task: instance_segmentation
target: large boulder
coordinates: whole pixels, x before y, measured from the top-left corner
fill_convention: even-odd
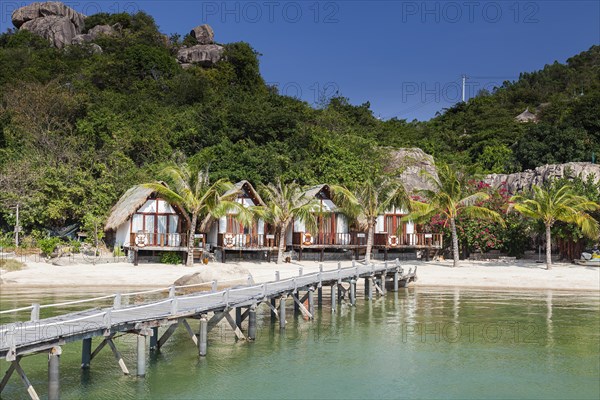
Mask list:
[[[205,24],[196,27],[191,30],[190,35],[196,39],[199,44],[203,45],[214,44],[214,31],[210,25]]]
[[[35,2],[15,10],[12,15],[12,23],[17,28],[21,28],[26,22],[45,17],[67,17],[74,26],[76,33],[81,33],[84,27],[85,15],[80,13],[60,2]]]
[[[61,16],[48,16],[48,17],[32,19],[27,21],[21,25],[20,29],[27,30],[47,39],[57,48],[61,48],[71,44],[73,39],[77,33],[76,29],[70,18]]]
[[[214,66],[222,57],[224,49],[221,45],[210,44],[208,45],[197,45],[190,47],[185,47],[180,49],[177,54],[177,61],[181,64],[197,64],[203,66]]]
[[[248,269],[242,266],[233,264],[222,264],[212,263],[202,267],[200,271],[182,276],[173,283],[177,286],[195,285],[212,282],[213,279],[226,285],[245,283],[247,280],[250,273]]]
[[[512,174],[493,174],[487,175],[484,181],[495,188],[505,185],[509,192],[514,193],[525,190],[530,190],[533,185],[539,186],[554,179],[561,178],[573,179],[579,177],[586,181],[590,176],[593,176],[593,181],[600,184],[600,165],[583,162],[569,162],[571,163],[546,165],[534,169]]]
[[[98,25],[89,30],[87,34],[80,34],[75,36],[72,41],[72,44],[81,44],[90,42],[96,39],[98,36],[103,35],[111,36],[115,33],[115,29],[109,25]]]
[[[422,171],[426,171],[430,174],[436,177],[435,165],[433,157],[427,154],[422,150],[418,148],[405,148],[390,151],[388,161],[384,172],[393,173],[397,171],[401,171],[400,178],[406,189],[410,192],[426,189],[433,189],[432,185],[423,175]]]

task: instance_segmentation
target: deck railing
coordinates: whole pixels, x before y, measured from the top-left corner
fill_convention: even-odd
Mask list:
[[[217,246],[225,248],[248,249],[271,248],[277,247],[279,234],[245,234],[219,233],[217,240]]]
[[[187,239],[188,235],[185,233],[168,233],[146,232],[140,232],[138,233],[130,233],[130,243],[132,247],[136,246],[140,248],[147,247],[162,247],[166,248],[175,247],[187,247],[188,244]],[[203,247],[204,240],[201,237],[199,247]]]
[[[365,246],[367,238],[365,233],[356,232],[340,233],[327,233],[321,232],[314,234],[306,232],[293,232],[293,245],[299,246],[310,247],[311,245],[328,246],[346,246],[350,247],[355,246]]]
[[[386,233],[375,233],[374,238],[374,246],[394,248],[395,247],[421,247],[442,248],[442,234],[434,233],[414,233],[398,235],[393,235]]]

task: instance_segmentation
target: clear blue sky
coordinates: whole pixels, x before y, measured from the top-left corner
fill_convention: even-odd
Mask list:
[[[234,1],[169,1],[165,0],[129,1],[108,1],[68,1],[64,3],[88,15],[100,11],[108,12],[144,10],[153,16],[164,33],[186,33],[196,25],[207,23],[214,28],[216,40],[222,43],[246,40],[261,54],[261,71],[267,82],[279,85],[282,92],[298,96],[311,103],[318,101],[318,93],[329,95],[337,92],[356,104],[369,101],[376,115],[384,118],[429,119],[438,111],[460,100],[461,73],[467,74],[467,97],[474,95],[481,87],[490,87],[518,77],[519,72],[536,70],[556,60],[563,62],[569,57],[600,43],[600,1],[594,1],[349,1],[288,1],[284,0]],[[15,5],[23,5],[32,1],[1,1],[3,31]]]

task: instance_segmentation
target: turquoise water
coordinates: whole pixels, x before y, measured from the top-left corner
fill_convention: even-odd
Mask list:
[[[164,399],[168,398],[187,399],[221,398],[242,399],[320,398],[335,399],[396,398],[544,398],[600,398],[600,299],[597,294],[546,292],[497,292],[470,290],[410,288],[370,302],[361,299],[354,308],[343,304],[333,316],[328,307],[322,307],[313,322],[294,317],[288,308],[288,325],[284,333],[271,323],[267,307],[259,309],[257,341],[250,343],[236,341],[230,329],[220,326],[209,333],[208,357],[201,359],[197,358],[196,347],[181,327],[158,354],[150,354],[146,378],[122,375],[111,352],[105,349],[94,360],[90,371],[80,371],[80,343],[63,346],[61,361],[61,393],[63,399]],[[42,354],[25,358],[22,364],[38,393],[43,397],[47,394],[46,356]],[[135,375],[136,339],[132,334],[115,340],[131,372]],[[41,294],[22,292],[0,295],[2,309],[29,303]],[[19,378],[14,375],[1,398],[6,399],[28,398]],[[43,303],[68,298],[60,293],[43,294]],[[0,370],[4,371],[8,364],[0,360]],[[192,329],[197,330],[197,322],[191,321]]]

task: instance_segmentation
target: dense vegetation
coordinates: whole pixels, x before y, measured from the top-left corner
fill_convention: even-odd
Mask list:
[[[511,172],[547,163],[590,160],[593,152],[600,156],[600,46],[596,46],[568,60],[566,65],[555,63],[538,72],[523,74],[517,82],[506,82],[493,93],[482,93],[465,104],[460,103],[428,122],[397,120],[381,121],[375,118],[367,103],[357,106],[341,96],[325,100],[318,109],[294,98],[279,95],[276,89],[266,85],[259,71],[259,54],[247,43],[225,44],[225,59],[212,68],[180,68],[173,56],[183,42],[178,36],[164,37],[148,14],[93,15],[86,20],[86,30],[99,23],[120,23],[123,28],[118,35],[95,40],[104,51],[97,55],[89,45],[71,46],[64,50],[54,49],[43,39],[25,31],[0,34],[0,230],[11,231],[15,217],[14,206],[19,203],[23,228],[28,233],[102,217],[130,185],[154,180],[166,162],[186,160],[191,165],[210,165],[211,179],[249,180],[254,184],[295,180],[300,184],[328,183],[354,186],[381,170],[388,148],[419,147],[439,159],[469,166],[475,172]],[[539,109],[540,123],[521,124],[513,118],[526,108]]]

